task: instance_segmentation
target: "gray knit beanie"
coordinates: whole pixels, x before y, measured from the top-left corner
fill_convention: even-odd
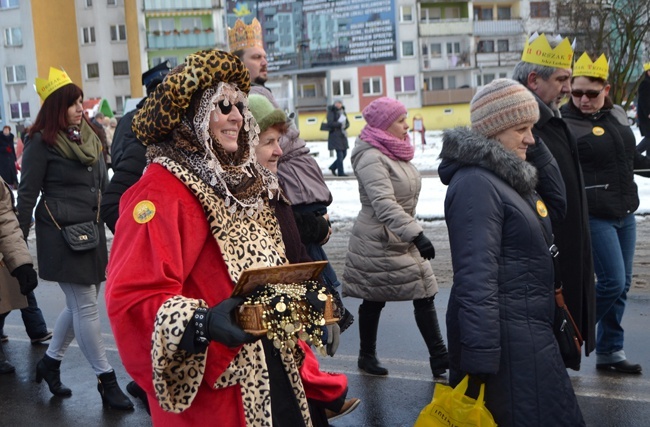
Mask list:
[[[472,130],[490,138],[503,131],[522,123],[529,122],[537,123],[539,116],[539,107],[534,95],[525,87],[518,82],[510,79],[496,79],[477,92],[470,103],[470,117]]]

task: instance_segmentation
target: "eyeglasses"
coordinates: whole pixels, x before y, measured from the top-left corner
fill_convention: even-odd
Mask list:
[[[233,105],[237,108],[242,116],[244,115],[244,104],[243,102],[239,102],[234,104],[230,102],[226,105],[224,100],[222,100],[217,103],[217,105],[223,115],[227,115],[231,113]]]
[[[580,91],[582,90],[572,90],[570,94],[574,97],[581,98],[585,96],[590,99],[594,99],[600,95],[604,89],[604,88],[598,91],[594,90]]]

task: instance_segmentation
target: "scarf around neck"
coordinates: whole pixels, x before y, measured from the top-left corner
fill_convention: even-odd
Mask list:
[[[378,149],[384,154],[393,160],[409,161],[413,159],[415,150],[411,143],[410,136],[407,135],[404,139],[400,139],[385,131],[377,128],[366,125],[363,129],[360,135],[361,139],[370,145]]]
[[[80,135],[81,139],[80,143],[73,142],[67,137],[66,132],[61,130],[57,133],[55,149],[61,156],[67,159],[80,161],[82,164],[87,166],[96,163],[102,151],[102,146],[99,138],[88,123],[82,119],[80,129]]]

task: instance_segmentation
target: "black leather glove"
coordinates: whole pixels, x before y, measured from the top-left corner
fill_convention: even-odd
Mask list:
[[[421,255],[424,259],[430,260],[435,258],[435,250],[430,240],[425,236],[422,231],[414,240],[413,242],[419,251]]]
[[[469,397],[474,398],[472,399],[477,399],[480,392],[480,388],[482,384],[486,383],[489,376],[489,374],[469,374],[468,385],[467,390],[465,394]]]
[[[34,269],[32,264],[25,264],[18,267],[11,273],[18,281],[20,286],[20,290],[21,294],[26,295],[33,291],[37,287],[38,283],[38,277],[36,272]]]
[[[246,332],[238,325],[234,322],[232,314],[245,300],[241,297],[232,297],[221,302],[212,308],[208,309],[206,322],[207,324],[208,339],[219,342],[229,347],[236,347],[240,345],[256,341],[258,337]]]

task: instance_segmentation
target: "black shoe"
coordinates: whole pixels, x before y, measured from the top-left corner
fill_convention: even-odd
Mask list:
[[[9,337],[7,335],[1,334],[0,337],[0,341],[1,343],[5,343],[9,341]]]
[[[52,332],[47,331],[45,335],[30,340],[32,345],[36,345],[41,344],[51,339],[53,335]]]
[[[337,176],[343,177],[347,177],[348,175],[349,174],[342,173]]]
[[[643,371],[641,365],[637,364],[633,364],[627,361],[628,360],[624,360],[619,362],[613,363],[597,364],[596,367],[599,370],[604,370],[621,373],[634,374],[639,374]]]
[[[4,361],[0,361],[0,374],[7,374],[15,372],[15,367],[7,361],[3,360]]]
[[[127,384],[126,389],[129,394],[136,398],[141,400],[145,408],[146,412],[150,415],[150,411],[148,399],[146,393],[135,381],[132,381]]]
[[[331,167],[329,169],[334,176],[337,176],[336,169],[337,168]]]
[[[358,360],[358,367],[362,370],[371,375],[384,376],[388,375],[388,370],[382,366],[380,364],[375,354],[372,354],[360,352]]]
[[[359,405],[361,401],[357,398],[350,398],[345,401],[341,409],[337,412],[325,408],[325,412],[328,422],[333,421],[354,411]]]
[[[60,364],[62,363],[45,355],[38,363],[36,369],[36,382],[40,383],[44,378],[47,383],[51,393],[57,396],[71,396],[71,390],[63,385],[60,380]]]
[[[101,396],[103,404],[109,406],[110,408],[124,410],[131,410],[134,406],[131,400],[123,392],[119,387],[114,370],[99,375],[97,388]]]

